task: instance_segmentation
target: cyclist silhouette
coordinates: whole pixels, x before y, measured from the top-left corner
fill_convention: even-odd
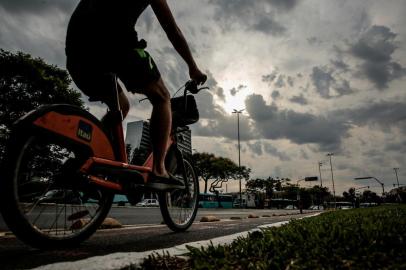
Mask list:
[[[159,22],[173,46],[189,67],[189,77],[199,84],[205,82],[207,76],[200,71],[191,53],[188,45],[181,31],[178,27],[166,0],[81,0],[72,15],[68,27],[66,41],[67,69],[76,85],[88,96],[90,101],[101,101],[110,106],[112,100],[111,91],[103,80],[103,74],[110,73],[116,74],[130,92],[146,94],[153,106],[150,122],[154,161],[151,180],[171,185],[179,186],[184,184],[167,172],[164,162],[166,154],[166,147],[170,133],[172,119],[169,93],[160,75],[158,68],[148,52],[144,50],[147,42],[138,39],[137,33],[134,28],[137,19],[147,7],[151,6]],[[119,85],[118,97],[123,120],[128,113],[130,107],[128,99]],[[107,114],[104,118],[104,122],[108,124]]]

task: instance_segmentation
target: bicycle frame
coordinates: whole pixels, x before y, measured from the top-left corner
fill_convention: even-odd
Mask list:
[[[20,121],[23,127],[28,123],[47,131],[48,134],[57,135],[79,145],[78,147],[86,147],[90,148],[92,153],[79,170],[88,177],[89,182],[118,193],[126,191],[121,183],[106,180],[92,173],[92,169],[98,166],[104,169],[108,176],[109,172],[114,170],[119,179],[120,173],[126,173],[136,179],[133,184],[142,185],[148,183],[150,174],[153,166],[153,153],[150,154],[142,166],[129,164],[126,151],[122,124],[123,118],[119,103],[116,77],[112,76],[114,88],[113,102],[109,104],[109,113],[112,118],[112,139],[108,138],[99,122],[95,117],[79,108],[67,105],[55,105],[47,106],[31,113]],[[168,139],[167,148],[167,152],[174,144],[176,148],[176,132],[171,131],[171,135]],[[178,157],[183,161],[183,154],[177,149]],[[76,115],[68,113],[75,110]]]

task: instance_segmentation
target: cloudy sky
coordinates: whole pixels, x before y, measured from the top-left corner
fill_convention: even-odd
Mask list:
[[[288,177],[294,180],[319,174],[318,163],[322,162],[321,172],[324,185],[331,187],[330,163],[325,154],[334,152],[332,160],[337,194],[351,187],[372,186],[372,191],[381,192],[376,182],[366,180],[355,182],[354,177],[373,176],[383,181],[388,191],[396,181],[394,167],[399,168],[399,181],[406,185],[406,15],[406,2],[402,0],[231,0],[168,0],[179,25],[188,41],[199,66],[209,74],[210,91],[200,94],[197,98],[202,120],[193,126],[193,148],[201,152],[210,152],[238,161],[236,115],[231,113],[233,109],[246,109],[240,119],[241,145],[241,163],[253,169],[253,177]],[[13,51],[22,51],[61,67],[65,67],[64,45],[67,22],[79,0],[0,0],[0,48]],[[187,68],[170,44],[149,7],[140,18],[136,26],[139,36],[148,41],[148,50],[158,64],[164,80],[173,94],[187,79]],[[141,96],[131,95],[130,99],[134,105],[127,121],[131,121],[148,118],[151,108],[148,102],[139,103]],[[101,117],[105,109],[101,104],[91,104],[84,98],[93,113]],[[228,191],[237,190],[237,184],[229,183]]]

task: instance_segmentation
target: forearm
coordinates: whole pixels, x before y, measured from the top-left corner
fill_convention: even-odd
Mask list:
[[[193,57],[190,49],[185,38],[184,37],[181,31],[177,26],[176,29],[175,29],[168,34],[167,33],[168,38],[174,47],[175,49],[184,60],[187,64],[189,68],[196,68],[196,64]]]

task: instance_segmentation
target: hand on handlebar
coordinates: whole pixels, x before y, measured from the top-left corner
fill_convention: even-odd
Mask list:
[[[197,85],[200,85],[205,83],[207,79],[207,75],[203,73],[196,67],[197,68],[189,69],[189,74],[191,79],[197,83]]]

